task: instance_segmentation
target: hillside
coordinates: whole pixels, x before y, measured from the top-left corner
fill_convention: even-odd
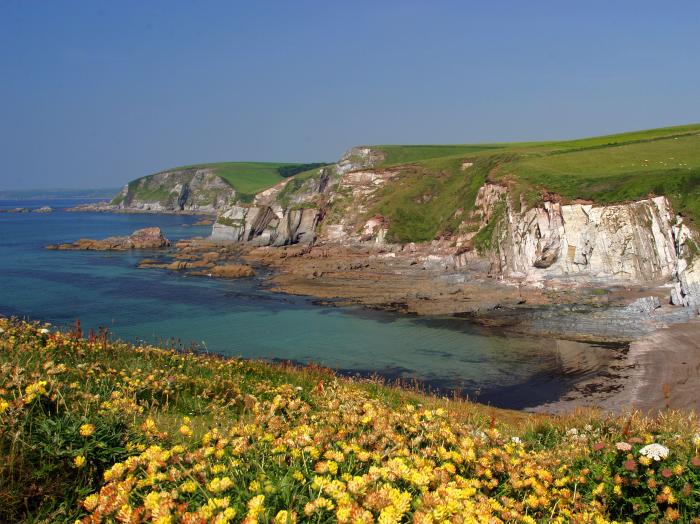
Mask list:
[[[82,339],[79,327],[65,333],[11,319],[0,319],[0,422],[0,521],[160,522],[469,522],[532,522],[691,521],[700,511],[700,429],[695,418],[667,412],[655,420],[634,415],[611,418],[591,414],[554,418],[501,411],[464,402],[436,398],[367,381],[344,379],[320,368],[296,368],[147,347],[134,347],[99,334]]]
[[[652,195],[668,197],[676,211],[695,221],[700,219],[700,124],[696,124],[565,141],[435,146],[367,146],[384,154],[384,159],[377,167],[399,169],[399,178],[379,196],[371,211],[385,216],[391,225],[390,237],[403,242],[430,240],[440,235],[449,235],[455,226],[454,213],[457,209],[469,210],[473,208],[478,190],[486,181],[506,185],[517,202],[521,194],[527,206],[537,206],[554,193],[564,201],[586,200],[598,204],[635,201]]]
[[[259,162],[224,162],[220,163],[197,164],[173,168],[133,180],[112,200],[112,204],[125,208],[134,208],[160,211],[167,210],[214,211],[225,205],[240,201],[250,201],[256,193],[274,185],[285,178],[324,164],[318,163],[306,164]]]

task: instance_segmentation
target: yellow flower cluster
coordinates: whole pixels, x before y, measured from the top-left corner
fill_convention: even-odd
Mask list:
[[[545,431],[536,426],[497,424],[466,403],[452,403],[342,379],[322,370],[292,370],[263,364],[111,343],[105,344],[59,333],[41,337],[21,325],[5,321],[0,339],[0,365],[7,366],[9,380],[0,386],[0,414],[12,412],[16,398],[29,410],[34,399],[57,391],[56,409],[75,409],[81,418],[75,426],[81,438],[69,454],[75,474],[85,474],[102,455],[97,440],[109,432],[102,427],[124,428],[120,459],[106,467],[101,482],[81,503],[82,523],[111,522],[192,523],[334,521],[342,523],[544,522],[613,523],[612,511],[629,493],[640,493],[638,507],[651,507],[669,521],[677,517],[682,500],[691,500],[700,465],[694,466],[692,436],[684,440],[665,432],[669,459],[653,461],[640,452],[642,444],[658,440],[661,430],[646,419],[638,421],[638,439],[631,438],[630,424],[599,420],[585,427],[571,428],[551,422]],[[697,423],[687,423],[686,434],[697,434]],[[33,364],[39,359],[52,364],[47,369]],[[555,441],[549,444],[542,435],[552,434]],[[392,394],[403,395],[400,402],[392,401]]]

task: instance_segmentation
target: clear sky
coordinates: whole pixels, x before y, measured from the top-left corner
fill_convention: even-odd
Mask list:
[[[694,1],[429,1],[174,1],[67,1],[0,0],[0,189],[116,187],[136,177],[176,165],[218,161],[333,161],[353,144],[446,143],[566,138],[700,121],[700,2]]]

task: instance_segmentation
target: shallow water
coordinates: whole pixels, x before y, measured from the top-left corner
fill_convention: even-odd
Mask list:
[[[354,308],[334,308],[314,305],[311,300],[267,291],[257,278],[228,281],[186,276],[164,270],[136,269],[137,261],[150,255],[147,250],[136,253],[110,252],[49,251],[42,248],[47,244],[127,234],[140,227],[159,226],[170,240],[209,234],[209,227],[192,226],[197,217],[135,214],[67,213],[60,209],[76,202],[54,201],[0,201],[0,208],[53,206],[54,213],[0,213],[0,314],[24,316],[66,326],[79,318],[85,329],[106,326],[114,335],[131,341],[165,342],[185,347],[194,345],[224,355],[322,364],[349,374],[377,374],[393,379],[416,380],[441,392],[457,390],[463,395],[501,407],[523,408],[558,398],[579,380],[598,373],[617,353],[608,347],[548,339],[509,336],[477,328],[462,320],[409,317]]]

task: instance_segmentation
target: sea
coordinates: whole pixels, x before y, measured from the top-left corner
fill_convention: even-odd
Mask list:
[[[313,299],[270,291],[263,270],[261,276],[231,281],[191,276],[160,269],[138,269],[139,260],[154,255],[147,250],[126,252],[48,251],[44,246],[87,238],[127,235],[141,227],[158,226],[171,241],[209,234],[210,226],[196,226],[197,216],[68,212],[64,209],[91,200],[47,200],[0,200],[0,209],[53,207],[52,213],[0,213],[0,315],[44,321],[63,328],[80,321],[84,330],[107,327],[112,337],[184,349],[194,349],[231,357],[323,365],[348,376],[377,377],[446,396],[458,396],[503,408],[524,409],[559,399],[580,382],[604,372],[612,361],[620,357],[619,348],[547,338],[519,336],[476,326],[465,319],[409,316],[354,307],[318,306]]]

